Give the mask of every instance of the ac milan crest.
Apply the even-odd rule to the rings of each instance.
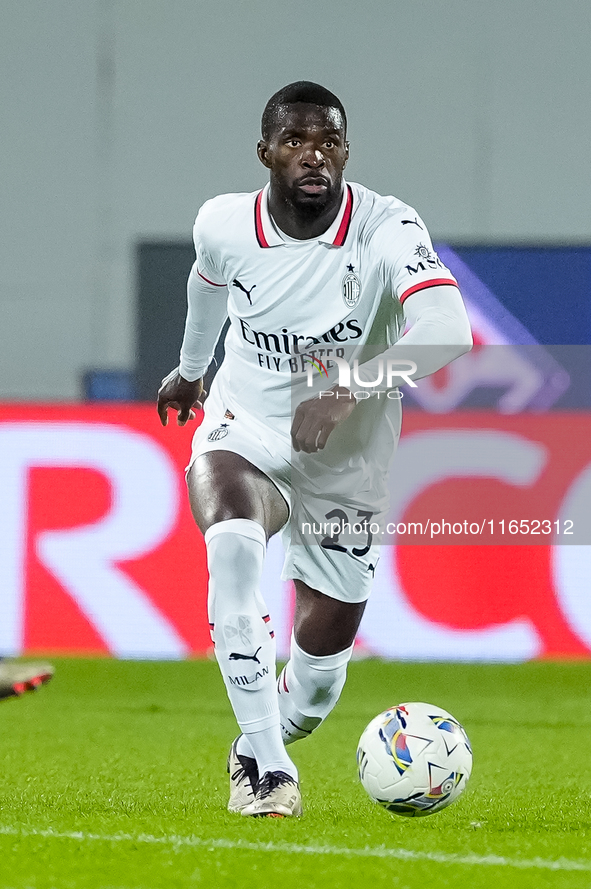
[[[213,442],[217,441],[222,439],[228,435],[228,424],[224,423],[210,433],[207,438],[208,441]]]
[[[345,275],[342,284],[342,293],[345,304],[350,308],[354,308],[359,301],[361,290],[361,282],[355,273],[350,272]]]

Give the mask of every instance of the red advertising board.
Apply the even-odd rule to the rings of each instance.
[[[491,412],[468,411],[436,416],[408,410],[396,462],[401,499],[393,509],[392,521],[395,526],[430,522],[421,539],[398,534],[392,546],[383,547],[374,593],[361,629],[360,643],[367,651],[387,657],[518,660],[533,657],[591,657],[591,541],[580,534],[591,500],[591,414],[557,413],[504,416]],[[203,655],[211,647],[205,609],[207,575],[204,545],[190,514],[183,479],[193,429],[160,426],[153,406],[119,404],[103,406],[0,405],[0,472],[3,584],[0,593],[0,653],[106,653],[121,657],[172,658]],[[291,612],[291,588],[278,580],[279,550],[272,544],[263,588],[274,620],[280,654],[286,650]],[[566,541],[570,521],[580,535]]]

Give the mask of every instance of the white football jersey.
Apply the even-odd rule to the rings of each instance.
[[[323,235],[305,241],[290,238],[276,227],[267,209],[268,185],[259,192],[222,195],[206,202],[198,213],[194,228],[197,270],[204,281],[228,291],[227,310],[231,323],[225,342],[225,358],[212,386],[230,412],[247,411],[254,421],[288,436],[291,421],[292,383],[296,377],[302,379],[312,357],[330,368],[331,356],[350,358],[353,349],[366,345],[386,347],[397,341],[404,331],[404,301],[415,292],[432,286],[456,284],[454,277],[435,254],[427,229],[415,210],[394,197],[380,195],[356,183],[345,183],[341,207],[333,224]]]

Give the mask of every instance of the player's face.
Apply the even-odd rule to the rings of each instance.
[[[288,202],[299,209],[315,214],[340,200],[342,188],[342,176],[348,157],[348,144],[345,138],[344,122],[339,109],[309,104],[299,103],[279,107],[277,122],[269,141],[259,141],[258,148],[259,159],[271,172],[271,186]]]

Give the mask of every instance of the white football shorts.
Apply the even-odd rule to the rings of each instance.
[[[355,603],[366,601],[369,596],[380,549],[376,529],[387,512],[387,495],[377,496],[371,485],[352,485],[361,494],[353,495],[350,474],[333,473],[326,460],[318,459],[316,455],[296,455],[292,450],[290,438],[277,432],[236,408],[228,408],[221,399],[218,388],[214,386],[205,404],[205,418],[193,437],[191,457],[187,473],[198,456],[216,450],[230,451],[243,457],[268,476],[284,498],[290,510],[290,518],[281,532],[286,552],[282,576],[284,580],[301,580],[312,588],[340,601]]]

